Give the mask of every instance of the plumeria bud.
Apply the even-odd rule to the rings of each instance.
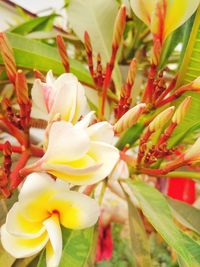
[[[79,82],[77,78],[73,74],[69,73],[63,74],[56,79],[53,76],[52,71],[48,71],[46,78],[46,83],[42,82],[38,79],[35,81],[31,92],[32,96],[33,103],[32,116],[34,118],[38,118],[50,121],[57,113],[60,113],[62,119],[73,123],[76,123],[81,116],[86,114],[89,110],[85,93],[84,88]]]
[[[6,72],[10,81],[13,83],[15,83],[16,69],[16,65],[14,57],[14,54],[12,49],[5,34],[5,33],[0,32],[0,50],[4,64],[5,64]]]
[[[134,12],[142,21],[148,25],[152,33],[160,40],[161,44],[165,41],[169,34],[180,26],[194,13],[197,8],[199,4],[199,0],[187,1],[189,0],[178,0],[174,1],[168,0],[162,1],[164,0],[131,0],[131,6]]]
[[[98,205],[95,200],[83,194],[69,190],[68,184],[58,179],[56,181],[49,175],[42,173],[33,173],[27,177],[19,193],[18,200],[12,207],[7,214],[6,222],[1,228],[1,241],[3,248],[15,258],[23,258],[32,256],[38,253],[46,247],[46,267],[54,267],[59,266],[63,248],[62,243],[62,235],[61,226],[74,230],[87,228],[92,226],[96,223],[100,213]]]
[[[69,58],[67,54],[67,48],[65,43],[61,35],[57,35],[56,39],[58,50],[59,53],[62,61],[62,63],[64,67],[66,72],[68,73],[70,70],[70,65]]]
[[[17,97],[17,101],[20,107],[20,115],[21,125],[24,129],[25,128],[29,125],[30,120],[31,106],[31,101],[29,98],[28,91],[28,87],[24,73],[20,70],[18,70],[16,74],[15,86]]]
[[[200,76],[196,78],[192,83],[192,87],[197,89],[200,90]]]
[[[15,86],[17,95],[17,100],[19,104],[23,104],[25,105],[29,103],[30,101],[28,94],[28,88],[25,76],[23,72],[21,71],[23,70],[18,70],[16,74]]]
[[[113,48],[118,49],[118,48],[120,45],[122,38],[123,33],[125,28],[126,20],[126,9],[125,5],[122,5],[120,8],[116,18],[114,27],[113,36],[112,44]]]
[[[136,124],[139,118],[144,111],[146,107],[146,104],[142,103],[139,104],[132,108],[123,115],[117,122],[114,126],[114,129],[116,133],[120,133],[129,128],[135,124]]]
[[[184,154],[184,160],[191,162],[198,161],[200,160],[200,136],[196,141]]]
[[[49,133],[48,147],[46,152],[42,158],[31,166],[26,167],[20,171],[21,176],[25,176],[33,170],[36,171],[44,171],[59,177],[75,185],[87,185],[95,183],[103,179],[109,175],[117,162],[119,158],[119,153],[118,149],[111,145],[114,135],[113,127],[107,122],[100,122],[89,126],[91,118],[93,114],[90,113],[86,116],[74,126],[70,123],[65,121],[54,122],[51,127]]]
[[[172,122],[178,125],[182,121],[186,114],[190,106],[192,98],[190,97],[192,96],[189,96],[185,98],[185,99],[179,106],[175,112],[172,118]]]
[[[9,141],[6,141],[4,145],[3,151],[3,155],[6,156],[10,156],[12,153],[12,147]]]
[[[136,65],[137,63],[135,58],[133,59],[132,60],[130,64],[127,77],[126,82],[126,84],[129,85],[127,86],[131,88],[133,86],[135,79],[136,75],[137,65]]]
[[[37,79],[39,79],[43,82],[45,82],[45,77],[44,76],[39,70],[35,69],[34,70],[34,77]]]
[[[158,66],[160,60],[161,52],[161,48],[162,50],[161,44],[159,39],[156,39],[154,42],[153,47],[151,53],[151,58],[152,64],[155,64],[153,65]]]
[[[171,107],[170,107],[163,111],[154,118],[153,121],[149,124],[148,129],[151,131],[149,132],[154,132],[159,129],[163,127],[170,119],[172,116],[174,112],[175,107],[173,106]]]

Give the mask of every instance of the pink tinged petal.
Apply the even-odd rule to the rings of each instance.
[[[50,117],[51,118],[52,118],[56,115],[54,114],[60,113],[62,119],[70,122],[72,121],[75,113],[76,105],[77,85],[78,84],[74,83],[70,82],[72,83],[64,83],[58,88],[55,87],[56,91],[54,97],[51,108]]]
[[[55,82],[55,78],[54,78],[52,70],[50,70],[47,72],[46,79],[46,83],[52,86],[53,86],[54,82]]]
[[[131,7],[136,16],[140,18],[145,24],[150,25],[151,20],[151,16],[155,8],[156,2],[156,0],[131,0],[130,3],[131,3]]]
[[[23,212],[24,212],[22,207],[18,204],[20,203],[18,202],[13,205],[13,206],[10,210],[7,215],[6,222],[5,227],[6,225],[6,230],[11,234],[24,238],[28,238],[32,239],[40,236],[45,232],[45,228],[42,223],[42,221],[34,222],[28,221],[24,216]]]
[[[72,229],[83,229],[89,227],[93,225],[97,222],[99,215],[100,212],[99,207],[95,200],[89,197],[78,192],[68,191],[70,192],[58,194],[53,198],[49,202],[49,209],[52,210],[57,210],[57,211],[59,215],[60,222],[64,227]]]
[[[45,221],[44,222],[49,238],[49,241],[46,247],[46,259],[47,267],[55,267],[59,266],[60,258],[61,260],[62,250],[62,235],[59,221],[58,216],[57,214],[53,214],[50,218]]]
[[[45,232],[40,236],[36,238],[30,239],[18,237],[7,232],[5,224],[1,227],[1,242],[4,249],[15,258],[20,258],[29,257],[34,255],[41,251],[45,246],[48,241],[49,238],[46,232]]]
[[[36,113],[38,109],[38,113],[43,115],[41,115],[42,118],[48,115],[48,111],[46,106],[44,94],[42,89],[43,85],[43,84],[38,78],[34,83],[31,92],[33,104],[33,109],[35,110],[35,114]],[[34,115],[33,113],[32,115]]]
[[[91,125],[93,126],[88,127],[87,131],[91,140],[94,141],[98,141],[102,142],[111,143],[113,141],[114,133],[113,128],[111,124],[105,121]]]
[[[49,161],[46,163],[59,163],[61,164],[70,161],[76,160],[80,158],[88,151],[89,147],[89,138],[85,130],[80,129],[76,129],[76,128],[72,126],[72,124],[62,121],[58,122],[54,122],[50,130],[48,148],[42,160]]]

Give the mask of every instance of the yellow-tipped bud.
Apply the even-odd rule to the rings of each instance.
[[[183,119],[185,116],[187,111],[190,106],[192,98],[190,97],[192,96],[187,96],[189,97],[186,97],[184,101],[180,104],[175,113],[173,117],[172,118],[172,122],[177,124],[181,124],[180,123]]]
[[[151,131],[149,132],[154,132],[162,127],[169,121],[172,116],[174,112],[175,107],[173,106],[171,107],[170,107],[163,111],[153,119],[153,121],[149,124],[148,129]]]
[[[128,85],[132,86],[134,83],[136,75],[137,63],[135,58],[133,59],[132,60],[130,64],[127,77],[126,82]]]
[[[146,107],[146,104],[142,103],[139,104],[132,108],[123,115],[117,122],[114,126],[114,129],[116,133],[120,133],[134,125],[138,120],[141,115],[144,111]]]
[[[195,89],[199,89],[200,91],[200,76],[196,78],[192,83],[192,87]]]
[[[189,162],[200,160],[200,136],[196,141],[184,154],[184,159],[187,161],[191,161]]]
[[[117,48],[121,45],[120,44],[125,27],[126,21],[126,9],[125,5],[122,5],[121,8],[120,8],[115,21],[113,36],[113,40],[112,43],[113,47]]]

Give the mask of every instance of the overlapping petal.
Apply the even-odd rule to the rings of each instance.
[[[131,6],[135,14],[150,27],[151,32],[156,35],[160,39],[161,43],[169,36],[169,34],[180,26],[194,13],[198,6],[200,2],[199,0],[190,1],[186,0],[131,0]]]
[[[37,79],[34,83],[32,90],[33,108],[33,113],[32,115],[38,118],[51,120],[57,113],[61,114],[62,119],[73,123],[77,122],[81,115],[85,115],[88,111],[88,107],[83,86],[82,86],[74,75],[70,73],[63,74],[56,79],[55,80],[51,71],[49,71],[46,78],[46,83],[42,82]]]
[[[19,195],[19,201],[15,203],[8,213],[6,222],[1,229],[1,241],[4,248],[6,250],[13,256],[17,258],[29,257],[41,251],[46,245],[46,261],[48,267],[54,267],[59,266],[59,262],[62,254],[62,236],[60,224],[71,229],[81,229],[89,227],[95,224],[99,215],[99,208],[96,202],[87,196],[77,192],[71,192],[68,188],[68,184],[58,182],[52,179],[49,175],[40,173],[33,173],[28,176]]]
[[[49,141],[47,150],[44,156],[40,161],[41,169],[50,173],[71,183],[78,185],[95,183],[103,179],[108,175],[109,175],[116,163],[119,157],[119,152],[111,143],[114,136],[113,127],[107,122],[100,122],[88,127],[89,123],[90,113],[88,116],[74,126],[72,124],[62,121],[53,123],[49,133]]]

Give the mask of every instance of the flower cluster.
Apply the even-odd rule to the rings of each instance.
[[[45,140],[46,151],[41,159],[33,164],[22,169],[19,174],[23,177],[27,177],[19,193],[19,200],[14,205],[8,213],[6,222],[1,229],[1,241],[4,248],[12,255],[17,258],[21,258],[31,256],[39,252],[46,246],[46,258],[47,266],[58,266],[62,252],[62,237],[60,225],[72,229],[81,229],[89,227],[96,223],[99,215],[99,208],[95,200],[85,195],[78,192],[70,191],[69,185],[90,185],[99,182],[109,175],[117,162],[119,158],[119,150],[112,145],[114,135],[114,131],[112,125],[105,121],[94,123],[94,112],[88,112],[89,110],[85,96],[84,89],[75,76],[69,73],[62,75],[55,80],[52,75],[52,72],[48,72],[45,83],[38,79],[33,83],[32,94],[34,116],[47,119],[49,123],[46,129]]]

